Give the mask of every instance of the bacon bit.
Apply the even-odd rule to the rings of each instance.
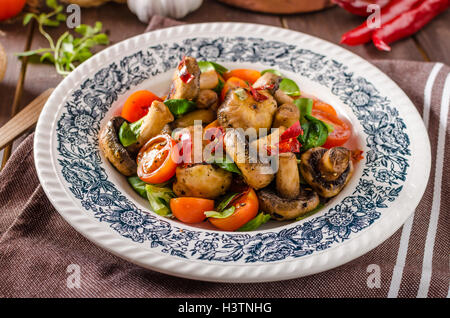
[[[303,135],[303,131],[302,129],[299,121],[298,121],[290,127],[280,135],[280,140],[284,140],[293,138],[297,138],[298,136]]]
[[[190,74],[187,68],[186,63],[186,56],[184,56],[178,66],[178,75],[183,82],[187,84],[191,82],[195,77],[194,75]]]
[[[258,102],[268,99],[268,97],[267,96],[262,94],[258,92],[258,90],[254,88],[250,85],[249,86],[251,95],[252,95],[254,99]]]
[[[352,150],[351,153],[351,157],[352,161],[356,163],[357,162],[358,162],[364,158],[362,155],[363,151],[358,149],[354,150]]]

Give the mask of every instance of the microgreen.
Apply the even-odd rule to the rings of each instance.
[[[102,23],[97,21],[94,27],[88,25],[82,24],[75,28],[75,32],[81,37],[74,36],[67,31],[59,37],[56,41],[45,31],[44,27],[58,27],[61,23],[66,21],[67,16],[62,12],[64,7],[55,0],[46,0],[46,5],[53,10],[51,12],[38,14],[33,13],[29,13],[24,16],[23,25],[29,24],[33,19],[37,22],[39,31],[47,40],[49,44],[49,48],[41,48],[17,54],[18,57],[32,57],[42,63],[47,62],[55,65],[57,73],[66,76],[80,64],[92,56],[91,49],[97,45],[105,45],[109,44],[109,37],[104,33],[102,33]]]

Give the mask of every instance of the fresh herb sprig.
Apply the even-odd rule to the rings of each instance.
[[[46,5],[53,10],[51,12],[38,14],[33,13],[29,13],[24,16],[23,23],[25,25],[29,24],[33,19],[37,22],[39,31],[48,41],[50,47],[42,48],[16,54],[20,57],[33,56],[38,57],[40,62],[49,62],[55,65],[57,73],[65,76],[75,69],[77,65],[83,62],[92,56],[91,48],[97,45],[109,45],[109,40],[108,35],[102,32],[102,22],[96,22],[94,27],[85,24],[81,24],[74,29],[75,32],[81,35],[81,37],[75,37],[67,31],[63,34],[55,41],[52,38],[44,29],[45,26],[54,27],[58,27],[61,23],[66,21],[67,17],[63,12],[64,7],[55,0],[46,0]]]

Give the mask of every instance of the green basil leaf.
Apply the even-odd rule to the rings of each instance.
[[[324,206],[324,204],[323,203],[319,203],[319,204],[316,208],[309,212],[308,212],[305,214],[296,218],[296,221],[298,221],[306,218],[316,213],[321,210]]]
[[[230,206],[232,207],[226,209],[221,212],[215,211],[208,211],[204,212],[204,213],[206,217],[217,218],[226,218],[232,215],[234,212],[236,208],[234,206]]]
[[[226,83],[219,78],[218,83],[218,85],[213,89],[218,95],[219,97],[220,95],[225,84]]]
[[[153,185],[147,184],[145,187],[147,194],[147,198],[153,211],[159,215],[168,217],[171,216],[170,203],[169,205],[170,200],[176,196],[171,189],[166,187],[160,187]]]
[[[265,214],[262,212],[261,212],[254,218],[242,226],[241,228],[237,229],[237,231],[252,231],[256,229],[269,221],[271,217],[270,214]]]
[[[279,87],[279,89],[283,91],[285,93],[290,96],[300,96],[300,90],[298,86],[293,80],[286,78],[285,78],[280,82]]]
[[[320,120],[310,115],[305,115],[305,119],[309,120],[309,125],[307,129],[307,135],[304,130],[303,139],[303,144],[301,140],[302,145],[302,150],[306,150],[317,147],[321,146],[325,143],[328,136],[328,129],[326,125]]]
[[[124,147],[127,147],[137,142],[139,136],[140,130],[143,121],[143,117],[141,119],[133,123],[129,124],[129,123],[125,121],[121,126],[119,130],[119,139],[121,143]]]
[[[46,5],[51,8],[56,9],[58,6],[57,0],[46,0]]]
[[[228,71],[228,69],[221,65],[217,63],[208,61],[198,61],[198,65],[202,73],[214,70],[221,75],[226,72]]]
[[[164,103],[175,117],[178,118],[194,109],[196,105],[195,102],[184,99],[169,99],[165,101],[164,102]]]
[[[36,17],[35,14],[31,13],[27,13],[24,17],[23,20],[23,24],[24,26],[28,24],[31,20],[32,18]]]
[[[279,76],[283,76],[282,75],[278,70],[272,69],[267,69],[262,71],[261,70],[261,75],[263,75],[265,73],[272,73]]]
[[[210,158],[213,160],[207,160],[208,163],[214,164],[223,169],[230,172],[236,173],[240,175],[242,175],[242,173],[235,163],[227,156],[220,158],[217,161],[215,157]]]
[[[305,115],[311,115],[313,104],[313,99],[307,98],[299,98],[294,100],[294,103],[298,108],[300,112],[300,122],[302,125],[306,122],[305,117]]]
[[[222,212],[229,204],[239,193],[233,193],[226,195],[217,206],[216,209],[218,212]]]
[[[147,183],[146,183],[140,179],[136,176],[131,176],[133,177],[128,177],[127,180],[128,182],[135,191],[142,197],[146,199],[147,199],[147,194],[146,187]]]

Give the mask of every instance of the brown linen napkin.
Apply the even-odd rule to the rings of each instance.
[[[420,113],[429,118],[429,131],[432,148],[432,169],[428,187],[413,217],[394,235],[372,251],[357,259],[333,270],[310,276],[281,282],[246,284],[210,283],[177,278],[142,268],[119,258],[103,250],[84,238],[66,223],[49,202],[37,178],[32,154],[33,135],[28,136],[16,151],[0,175],[0,297],[227,297],[424,297],[447,297],[449,290],[449,271],[448,262],[450,243],[449,213],[450,199],[450,181],[441,177],[449,175],[450,164],[440,164],[449,158],[449,142],[448,113],[440,109],[448,109],[448,95],[450,88],[449,67],[434,63],[395,61],[377,61],[373,63],[394,79],[413,101]],[[69,288],[67,284],[75,264],[81,273],[80,288]],[[150,23],[150,29],[179,24],[156,16]],[[380,281],[374,279],[379,269]]]

